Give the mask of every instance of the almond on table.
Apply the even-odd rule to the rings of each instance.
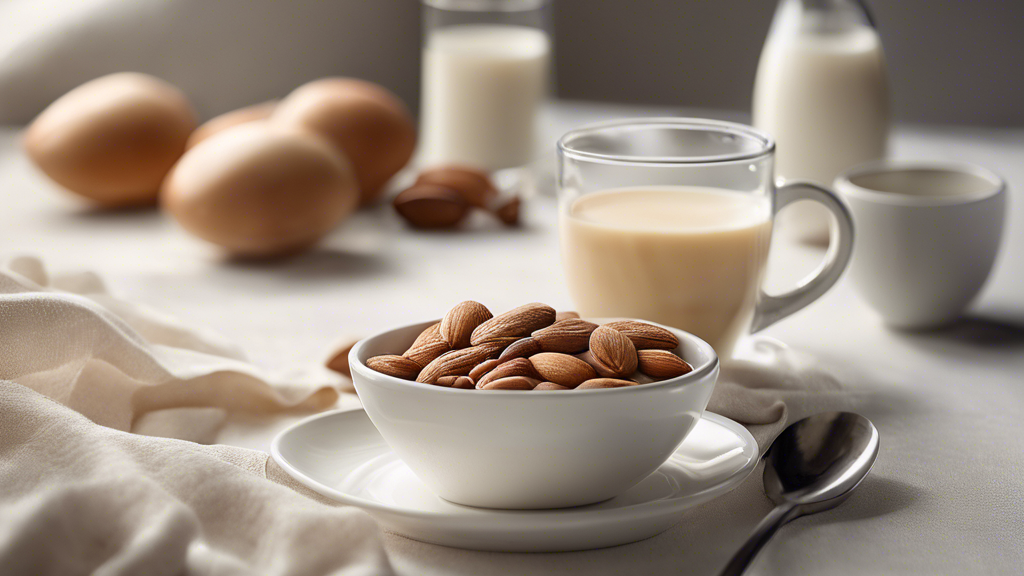
[[[527,304],[495,316],[482,303],[465,300],[450,309],[441,320],[425,328],[402,355],[390,354],[372,357],[365,364],[372,369],[400,379],[455,389],[484,391],[493,390],[544,391],[589,390],[637,386],[686,375],[693,367],[674,352],[680,346],[677,337],[667,329],[640,321],[617,321],[599,325],[582,319],[574,312],[558,312],[543,303]]]

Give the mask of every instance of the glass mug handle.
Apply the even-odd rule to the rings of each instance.
[[[803,200],[815,201],[829,210],[836,218],[838,235],[831,238],[824,261],[813,273],[799,282],[797,288],[778,296],[771,296],[761,290],[750,332],[758,332],[803,308],[820,297],[836,283],[847,266],[851,257],[854,238],[854,229],[852,217],[844,202],[832,191],[809,182],[793,182],[777,188],[773,218],[788,205]]]

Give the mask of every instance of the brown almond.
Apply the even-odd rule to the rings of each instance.
[[[554,322],[555,310],[549,306],[539,303],[531,303],[519,307],[494,317],[479,325],[472,333],[471,344],[475,346],[489,342],[502,342],[506,345],[535,331],[550,325]]]
[[[658,349],[671,350],[679,347],[679,342],[675,335],[663,328],[648,323],[633,321],[616,321],[604,325],[620,332],[630,339],[637,350],[650,349]]]
[[[484,361],[497,355],[501,351],[501,346],[489,343],[483,345],[455,350],[443,354],[425,366],[415,381],[426,383],[435,383],[439,377],[454,375],[466,375],[476,366]]]
[[[359,340],[355,338],[350,338],[339,342],[335,347],[333,352],[325,363],[326,367],[331,370],[347,377],[351,379],[351,372],[348,359],[350,351]]]
[[[475,382],[480,380],[485,375],[502,363],[502,361],[499,356],[499,359],[495,359],[487,360],[479,364],[470,371],[469,375]]]
[[[498,190],[486,173],[465,166],[446,165],[432,167],[420,173],[416,181],[417,184],[430,184],[439,185],[459,192],[470,205],[486,209],[498,195]]]
[[[636,349],[630,339],[615,329],[605,326],[601,326],[594,330],[590,338],[589,345],[590,350],[596,360],[609,369],[614,377],[624,377],[636,371],[638,362]]]
[[[490,382],[496,380],[514,376],[524,376],[532,378],[538,377],[538,373],[528,358],[515,358],[501,364],[486,374],[480,379],[476,381],[476,388],[482,388]]]
[[[579,313],[572,311],[561,311],[556,313],[556,322],[568,319],[579,319],[580,317]]]
[[[431,184],[417,184],[394,197],[393,206],[401,217],[414,227],[428,229],[451,228],[457,226],[466,216],[469,210],[469,204],[460,193],[449,188]]]
[[[591,389],[614,388],[633,386],[637,386],[637,383],[629,380],[610,378],[598,378],[585,381],[575,388],[577,390]]]
[[[539,344],[544,352],[558,352],[568,354],[575,354],[587,349],[593,332],[598,328],[596,324],[579,319],[566,319],[555,323],[548,327],[534,332],[532,336]]]
[[[678,377],[692,371],[692,367],[678,356],[668,350],[641,350],[637,352],[638,358],[638,367],[639,371],[655,379],[665,379]]]
[[[397,355],[383,355],[381,356],[372,357],[367,360],[366,365],[373,370],[391,376],[408,380],[412,380],[416,379],[421,370],[420,365],[410,359]]]
[[[517,195],[495,210],[495,215],[507,226],[513,227],[518,225],[520,220],[521,200]]]
[[[532,389],[538,391],[548,390],[555,391],[561,391],[570,390],[572,389],[552,382],[542,382]]]
[[[493,317],[492,313],[484,305],[474,301],[464,301],[450,309],[441,321],[439,329],[441,337],[454,349],[468,347],[473,330],[479,325]]]
[[[492,381],[482,388],[484,390],[531,390],[541,382],[535,379],[523,376],[513,376]]]
[[[573,356],[565,354],[544,352],[533,356],[529,359],[540,376],[544,379],[570,388],[574,388],[583,382],[597,377],[595,370],[587,363]]]
[[[617,377],[616,372],[599,361],[593,354],[591,350],[587,350],[574,356],[585,362],[593,368],[599,377],[612,378]]]
[[[436,323],[426,329],[419,335],[411,346],[403,355],[407,358],[414,361],[422,367],[425,366],[443,354],[452,349],[440,334],[440,323]]]
[[[475,387],[473,380],[467,376],[443,376],[438,378],[435,384],[441,386],[455,388],[470,389]]]
[[[540,343],[532,337],[527,337],[515,341],[506,348],[501,354],[498,359],[501,363],[516,358],[523,358],[531,356],[542,351]]]

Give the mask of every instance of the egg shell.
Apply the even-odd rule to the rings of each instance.
[[[199,237],[222,247],[234,255],[260,257],[286,255],[311,246],[355,210],[359,197],[358,186],[348,161],[326,142],[314,135],[301,131],[276,128],[267,122],[251,122],[227,129],[198,144],[184,155],[166,179],[161,195],[162,206],[187,230]]]
[[[215,117],[200,125],[190,136],[187,142],[186,149],[190,149],[199,143],[220,132],[231,127],[250,122],[268,119],[276,108],[278,101],[274,100],[241,108]]]
[[[102,77],[83,84],[56,100],[35,119],[25,132],[23,144],[30,159],[50,178],[61,186],[102,206],[115,207],[150,204],[156,201],[162,180],[184,151],[187,139],[197,124],[197,116],[184,94],[175,87],[157,78],[137,73],[120,73]]]
[[[366,205],[377,199],[386,183],[410,161],[416,146],[416,128],[413,118],[400,99],[384,88],[372,83],[350,78],[327,78],[308,83],[296,89],[281,102],[271,118],[273,122],[307,129],[324,137],[344,153],[352,163],[362,193],[361,204]]]

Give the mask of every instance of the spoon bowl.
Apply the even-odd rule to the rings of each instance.
[[[818,414],[801,420],[789,426],[777,437],[763,457],[765,462],[763,479],[765,494],[776,504],[776,508],[763,519],[745,545],[741,548],[722,572],[722,576],[736,576],[743,573],[760,550],[782,525],[798,517],[831,509],[843,502],[867,475],[876,458],[879,447],[879,435],[873,424],[866,417],[846,412],[831,412]]]

